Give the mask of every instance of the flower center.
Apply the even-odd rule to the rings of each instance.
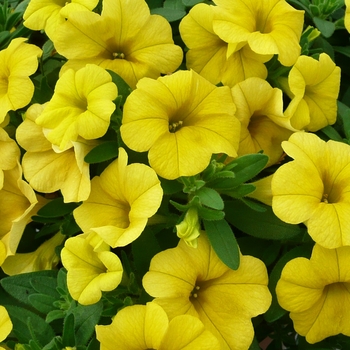
[[[322,200],[321,201],[325,203],[329,203],[328,200],[328,196],[329,198],[328,194],[324,193],[322,197]]]
[[[179,120],[181,121],[170,123],[169,124],[169,130],[171,133],[175,133],[177,131],[182,127],[183,123],[183,121]]]
[[[123,59],[125,58],[125,54],[121,52],[113,52],[112,55],[114,59]]]
[[[198,291],[200,290],[200,286],[196,285],[194,289],[193,289],[191,293],[191,297],[196,298],[194,299],[198,298]]]

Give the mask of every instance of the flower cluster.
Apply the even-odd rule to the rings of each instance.
[[[0,266],[0,349],[32,350],[71,349],[245,350],[263,348],[310,349],[318,342],[322,348],[350,347],[350,129],[349,83],[346,78],[349,55],[350,1],[258,0],[158,0],[31,0],[6,2],[0,6]]]

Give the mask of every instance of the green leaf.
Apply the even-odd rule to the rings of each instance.
[[[103,162],[118,157],[119,150],[117,141],[106,141],[93,148],[89,153],[85,156],[84,161],[90,164],[94,164]]]
[[[234,189],[229,191],[223,191],[223,193],[230,196],[234,198],[241,198],[247,195],[255,190],[256,188],[254,185],[250,184],[242,184],[240,185]]]
[[[162,16],[168,20],[169,22],[173,22],[181,19],[186,15],[186,11],[177,9],[175,9],[160,7],[162,8],[157,8],[151,9],[151,14],[157,14]]]
[[[73,210],[79,206],[79,204],[77,203],[64,203],[63,198],[64,197],[59,197],[53,200],[52,200],[38,211],[36,215],[50,218],[54,218],[63,216],[73,212]]]
[[[169,180],[162,178],[160,178],[162,188],[165,195],[170,195],[179,192],[181,192],[183,187],[183,184],[182,184],[176,180]]]
[[[205,1],[203,0],[182,0],[183,4],[187,7],[191,7],[199,3],[201,3]]]
[[[75,319],[74,314],[70,313],[72,314],[67,315],[64,320],[63,327],[62,342],[63,346],[68,347],[73,347],[76,345],[75,332]]]
[[[118,74],[111,70],[107,69],[106,69],[109,74],[111,75],[113,83],[114,83],[117,85],[118,91],[118,95],[121,96],[122,96],[122,104],[124,104],[127,97],[131,92],[132,90],[129,85],[125,82],[125,80],[118,75]]]
[[[38,278],[42,280],[48,277],[51,278],[57,276],[57,271],[51,270],[44,270],[46,271],[41,271],[21,274],[7,277],[1,279],[0,282],[1,285],[7,293],[17,300],[27,305],[31,305],[29,299],[29,295],[37,292],[33,287],[31,283],[33,279]]]
[[[10,305],[5,305],[10,317],[13,324],[13,332],[18,339],[20,343],[29,343],[29,341],[35,338],[42,345],[48,344],[55,335],[54,331],[49,324],[45,322],[45,320],[33,312],[28,310],[21,307]]]
[[[202,187],[197,192],[196,190],[195,195],[199,197],[201,204],[213,209],[222,210],[224,209],[224,203],[219,193],[213,189],[206,187]]]
[[[220,220],[214,221],[203,220],[204,226],[209,240],[213,248],[220,260],[230,268],[236,271],[239,267],[240,261],[240,254],[238,245],[236,239],[232,230],[228,223],[224,220]]]
[[[282,256],[280,260],[276,264],[271,273],[269,277],[269,282],[268,286],[270,291],[272,295],[272,302],[269,309],[264,315],[265,320],[271,323],[277,320],[287,313],[278,303],[277,297],[275,291],[277,283],[280,278],[283,269],[287,262],[295,258],[300,257],[304,257],[308,258],[311,256],[312,244],[299,246],[291,250]]]
[[[338,101],[338,113],[343,123],[343,128],[345,135],[348,140],[350,140],[350,108],[342,102]]]
[[[313,20],[316,26],[320,31],[324,37],[328,38],[331,37],[335,30],[335,24],[332,22],[322,19],[318,17],[313,17]]]
[[[50,323],[54,321],[54,320],[63,319],[65,316],[65,312],[62,310],[53,310],[48,313],[47,314],[45,320],[48,323]]]
[[[53,303],[57,300],[51,296],[43,294],[35,293],[37,294],[33,294],[29,295],[28,299],[31,305],[37,310],[41,313],[46,314],[47,314],[55,309],[53,305]]]
[[[225,213],[223,211],[215,210],[208,208],[200,206],[197,207],[198,214],[201,219],[212,221],[213,220],[221,220],[225,217]]]
[[[252,236],[264,239],[281,240],[287,240],[295,237],[301,233],[299,226],[285,223],[275,216],[271,208],[266,206],[266,212],[259,212],[252,209],[245,205],[239,200],[225,202],[225,206],[226,218],[229,222],[240,230]]]
[[[332,126],[328,125],[320,130],[330,139],[335,141],[342,142],[343,140],[343,139],[339,134]]]

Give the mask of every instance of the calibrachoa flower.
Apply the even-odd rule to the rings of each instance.
[[[225,153],[230,156],[236,157],[239,140],[240,124],[234,114],[236,110],[229,87],[217,87],[193,71],[179,71],[169,76],[160,77],[156,80],[145,78],[139,81],[137,88],[129,96],[125,104],[121,129],[121,135],[123,140],[128,147],[139,152],[149,151],[148,156],[151,167],[162,177],[169,179],[175,179],[181,176],[190,176],[195,175],[204,170],[207,166],[213,153]]]
[[[271,296],[267,287],[268,278],[266,268],[262,261],[254,257],[241,255],[240,267],[236,270],[232,270],[222,263],[213,250],[203,232],[198,239],[198,248],[192,248],[181,240],[177,247],[159,253],[152,259],[149,270],[143,278],[143,285],[147,293],[156,298],[155,302],[162,306],[167,313],[170,319],[182,314],[192,315],[198,317],[209,331],[213,333],[220,341],[221,349],[248,349],[253,339],[254,333],[251,318],[265,312],[269,307],[271,300]]]
[[[24,155],[22,161],[22,165],[25,178],[36,191],[44,193],[52,193],[61,190],[65,202],[78,202],[87,199],[90,193],[90,183],[89,166],[83,159],[91,149],[96,145],[96,141],[89,141],[81,139],[72,143],[73,147],[65,151],[61,151],[53,148],[51,143],[45,137],[42,128],[35,123],[36,118],[41,114],[46,105],[33,104],[27,111],[25,120],[18,126],[16,133],[16,138],[19,144],[27,151]]]
[[[223,40],[232,45],[231,51],[235,51],[247,42],[254,53],[265,55],[269,55],[278,54],[278,59],[285,66],[290,66],[294,64],[300,54],[301,49],[299,43],[304,21],[304,12],[295,9],[284,0],[215,0],[216,6],[214,10],[213,28],[215,33]]]
[[[17,166],[18,160],[19,162],[20,152],[19,148],[14,140],[10,138],[6,131],[0,127],[0,189],[2,188],[4,179],[4,175],[3,170],[9,170]]]
[[[1,342],[6,339],[6,338],[10,333],[13,327],[11,320],[5,307],[1,305],[0,306],[0,342]],[[4,347],[0,346],[0,349],[5,349]]]
[[[265,79],[267,76],[267,69],[263,63],[271,59],[272,55],[260,55],[253,52],[247,44],[240,49],[231,53],[231,45],[221,39],[213,30],[213,17],[214,13],[213,6],[205,4],[198,4],[191,9],[188,15],[185,16],[181,22],[179,28],[182,38],[189,50],[186,54],[186,62],[187,68],[192,69],[207,79],[214,84],[221,82],[225,85],[232,86],[241,81],[249,77],[255,76]]]
[[[96,232],[110,247],[124,246],[132,242],[140,236],[146,225],[149,218],[156,213],[161,203],[163,194],[159,179],[153,169],[143,164],[135,163],[127,165],[128,157],[124,149],[120,147],[118,159],[114,161],[103,171],[101,175],[93,178],[91,182],[91,193],[88,199],[79,207],[75,209],[73,213],[77,223],[85,233]]]
[[[284,89],[292,100],[285,111],[285,115],[289,118],[292,126],[299,130],[317,131],[324,127],[335,123],[337,115],[337,101],[340,85],[340,70],[326,53],[321,53],[318,60],[307,56],[300,56],[290,72],[288,78],[281,78],[280,81]]]
[[[102,291],[110,291],[116,288],[119,284],[121,280],[123,272],[123,268],[118,256],[109,250],[104,250],[100,249],[95,252],[94,246],[90,244],[88,240],[80,236],[68,238],[61,252],[62,265],[67,269],[67,283],[69,292],[73,299],[77,300],[81,305],[88,305],[96,303],[101,299]]]
[[[63,0],[30,0],[27,8],[23,15],[24,23],[25,26],[33,30],[45,30],[45,32],[51,40],[54,40],[55,34],[58,26],[64,23],[68,14],[73,11],[92,11],[97,5],[99,0],[69,0],[71,1]]]
[[[344,20],[345,27],[348,31],[349,33],[350,31],[350,0],[345,0],[346,10]]]
[[[8,111],[15,110],[24,107],[29,104],[34,92],[34,85],[28,76],[32,75],[37,70],[38,64],[38,57],[40,57],[42,53],[41,49],[34,45],[25,43],[29,39],[25,38],[16,38],[11,41],[8,47],[0,52],[0,124],[4,121]]]
[[[196,207],[190,207],[186,213],[182,222],[176,225],[177,236],[181,239],[183,239],[186,244],[195,248],[197,247],[197,239],[200,234],[200,223],[198,213]]]
[[[288,139],[293,132],[279,125],[288,122],[288,118],[283,115],[283,102],[282,91],[277,88],[273,88],[265,80],[258,78],[249,78],[244,81],[234,86],[231,91],[232,91],[233,100],[237,108],[236,116],[241,123],[241,133],[238,151],[238,156],[252,153],[256,153],[262,150],[269,158],[268,166],[276,163],[281,157],[283,153],[281,142]]]
[[[308,232],[314,241],[327,248],[335,248],[345,245],[350,245],[350,221],[349,217],[350,203],[350,146],[341,142],[331,141],[325,142],[315,135],[304,132],[298,132],[291,135],[288,141],[282,143],[283,150],[295,160],[282,165],[274,174],[272,180],[272,208],[275,214],[283,221],[293,224],[303,223],[307,226]]]
[[[70,13],[66,22],[58,28],[54,43],[57,51],[69,60],[62,69],[72,68],[76,70],[84,66],[88,63],[94,63],[119,74],[133,89],[136,85],[137,81],[143,77],[157,78],[162,73],[167,73],[175,71],[181,63],[183,55],[181,48],[175,45],[172,39],[171,27],[165,18],[157,15],[151,15],[147,3],[143,0],[104,0],[101,15],[87,11]]]
[[[310,260],[305,258],[297,258],[288,262],[284,268],[276,289],[278,300],[281,306],[290,312],[290,316],[293,321],[295,330],[301,335],[306,337],[306,340],[310,343],[315,343],[320,341],[327,337],[341,333],[350,337],[350,299],[349,294],[350,276],[349,272],[350,258],[350,247],[342,247],[335,249],[326,249],[317,244],[314,247]]]
[[[145,305],[137,305],[129,306],[119,311],[113,319],[112,324],[105,326],[98,325],[96,328],[97,338],[101,344],[101,350],[145,350],[149,349],[162,350],[178,350],[182,349],[195,350],[217,350],[221,349],[218,341],[210,332],[206,330],[201,321],[193,316],[185,315],[177,316],[170,321],[163,308],[152,302]]]
[[[54,269],[57,265],[60,260],[55,251],[56,247],[60,245],[64,240],[65,236],[59,232],[49,239],[40,245],[34,252],[26,253],[16,253],[15,255],[7,257],[3,264],[1,266],[2,270],[8,275],[14,275],[22,273],[26,273],[35,271],[48,270]]]
[[[31,186],[22,179],[22,169],[18,163],[17,166],[10,170],[4,171],[4,180],[2,189],[0,191],[0,267],[7,256],[14,255],[16,251],[24,230],[26,226],[31,220],[32,215],[34,215],[37,208],[38,199]]]
[[[87,140],[96,139],[104,135],[109,127],[110,122],[110,118],[116,107],[112,101],[118,96],[117,86],[113,83],[110,74],[102,68],[96,65],[89,64],[75,72],[72,68],[68,70],[59,78],[56,85],[54,94],[52,98],[48,103],[42,113],[36,118],[35,122],[39,125],[43,127],[47,138],[51,143],[58,146],[62,150],[72,147],[72,142],[77,141],[79,136]]]

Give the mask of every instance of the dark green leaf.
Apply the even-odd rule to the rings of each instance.
[[[259,212],[252,209],[245,205],[239,200],[233,201],[226,201],[225,206],[226,218],[229,222],[240,230],[252,236],[265,239],[282,240],[287,240],[293,238],[301,233],[299,226],[285,223],[275,216],[271,208],[266,206],[266,212]]]
[[[340,142],[344,141],[343,140],[343,139],[339,134],[332,126],[328,125],[327,126],[321,129],[321,130],[329,139],[334,140]]]
[[[343,128],[345,135],[348,140],[350,140],[350,108],[342,102],[338,101],[338,113],[343,123]]]
[[[162,8],[157,8],[151,9],[151,14],[157,14],[162,16],[168,20],[170,22],[176,21],[181,19],[182,18],[186,15],[186,11],[177,9],[175,9],[160,7]]]
[[[117,85],[118,91],[118,95],[120,96],[121,94],[122,98],[122,104],[124,104],[127,97],[131,92],[132,90],[129,86],[118,74],[113,71],[107,69],[108,73],[111,75],[112,79],[112,81]]]
[[[313,17],[313,20],[316,26],[320,31],[324,37],[328,38],[331,37],[335,30],[335,24],[332,22],[322,19],[318,17]]]
[[[191,7],[199,3],[201,3],[205,1],[203,0],[182,0],[183,4],[188,7]]]
[[[28,299],[32,306],[41,313],[46,314],[47,314],[55,309],[53,305],[53,303],[57,300],[51,296],[43,294],[40,294],[36,293],[38,294],[33,294],[29,295]]]
[[[62,342],[63,346],[68,347],[66,346],[72,347],[76,345],[75,332],[75,319],[74,314],[68,314],[65,318],[64,320],[63,327]]]
[[[46,316],[45,321],[48,323],[50,323],[54,321],[54,320],[63,319],[65,316],[65,312],[62,310],[51,310]]]
[[[256,188],[254,185],[250,184],[242,184],[232,190],[228,191],[223,191],[223,193],[230,196],[234,198],[241,198],[247,195],[255,190]]]
[[[54,218],[63,216],[73,212],[73,210],[79,206],[79,204],[77,203],[64,203],[63,197],[59,197],[53,200],[52,200],[38,211],[36,215],[50,218]]]
[[[199,197],[200,201],[201,204],[213,209],[221,210],[224,209],[224,203],[221,197],[218,192],[210,188],[206,187],[202,187],[197,192],[196,190],[195,195]]]
[[[85,156],[84,161],[90,164],[100,163],[118,157],[119,150],[117,141],[106,141],[95,147]]]
[[[169,180],[162,178],[160,178],[162,188],[165,195],[170,195],[179,192],[181,192],[183,187],[183,184],[182,184],[176,180]]]
[[[201,219],[208,220],[221,220],[225,217],[225,213],[223,211],[215,210],[208,208],[200,206],[197,207],[198,214]]]
[[[204,226],[209,240],[214,250],[222,262],[232,269],[236,271],[239,267],[240,261],[240,254],[238,245],[236,239],[232,230],[228,223],[224,220],[220,220],[214,221],[203,220]]]

